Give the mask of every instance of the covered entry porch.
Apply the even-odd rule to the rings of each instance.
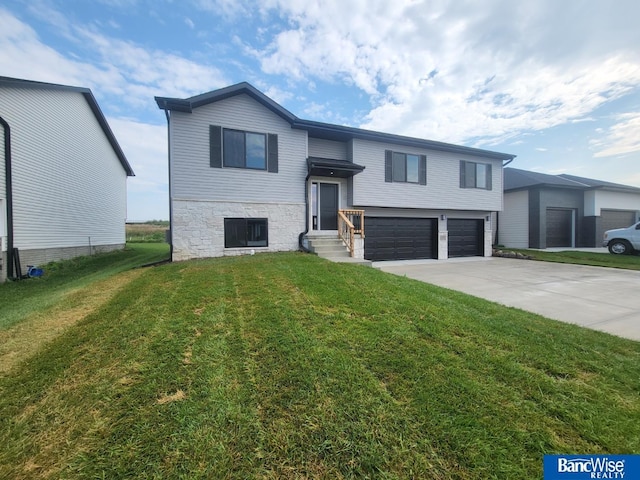
[[[364,258],[364,210],[360,210],[349,208],[348,195],[349,179],[364,170],[364,167],[347,161],[314,157],[309,157],[307,161],[308,167],[307,183],[308,193],[308,227],[307,238],[317,245],[321,243],[333,245],[336,250],[341,243],[350,257],[357,258]],[[340,242],[331,242],[331,239],[338,239]]]

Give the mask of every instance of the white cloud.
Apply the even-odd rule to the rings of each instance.
[[[167,160],[167,132],[166,125],[152,125],[125,118],[108,118],[108,122],[134,171],[136,176],[129,180],[129,192],[135,192],[164,191],[168,183]]]
[[[198,9],[228,18],[228,19],[239,18],[249,16],[254,7],[250,4],[244,5],[242,1],[234,0],[192,0],[192,4]]]
[[[264,73],[282,75],[301,83],[313,79],[351,84],[369,95],[374,105],[362,127],[454,142],[474,141],[479,145],[497,144],[527,131],[545,129],[562,124],[589,120],[595,109],[628,93],[640,83],[640,35],[631,18],[640,14],[640,4],[626,0],[614,4],[584,3],[573,0],[525,2],[493,0],[483,2],[399,0],[395,1],[331,0],[301,2],[293,0],[265,0],[262,9],[276,11],[288,21],[288,27],[276,34],[266,48],[248,46],[246,51],[259,58]]]
[[[0,23],[3,27],[0,31],[0,74],[8,76],[91,88],[99,99],[109,95],[118,96],[117,104],[154,109],[153,95],[188,96],[226,85],[228,81],[223,73],[216,67],[201,64],[186,58],[160,50],[144,48],[132,42],[106,36],[89,27],[67,24],[62,28],[60,16],[52,15],[57,27],[61,27],[70,39],[82,48],[90,49],[92,61],[79,60],[73,56],[66,56],[44,44],[33,29],[5,10],[0,9]]]
[[[147,102],[156,94],[180,96],[188,96],[225,85],[228,83],[223,73],[215,67],[200,64],[180,56],[162,51],[143,48],[131,42],[109,37],[86,28],[76,28],[77,35],[82,41],[86,42],[99,53],[103,64],[117,67],[118,71],[122,73],[123,80],[121,84],[114,86],[117,90],[124,89],[133,99],[142,98]]]
[[[113,75],[113,72],[101,70],[90,64],[75,61],[67,58],[55,50],[41,43],[35,31],[5,10],[0,9],[0,23],[3,27],[0,31],[0,74],[7,76],[56,83],[61,83],[79,86],[86,86],[86,78],[98,78]],[[30,61],[24,61],[25,57]]]
[[[604,135],[597,139],[593,139],[589,142],[596,158],[624,155],[637,152],[640,152],[640,112],[630,112],[618,116],[615,124],[606,131],[599,129]]]
[[[291,98],[292,98],[293,94],[291,91],[283,89],[275,85],[269,84],[265,82],[258,80],[255,85],[270,98],[279,103],[282,103]]]

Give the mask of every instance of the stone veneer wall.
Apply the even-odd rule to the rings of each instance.
[[[248,254],[253,250],[257,252],[296,251],[298,247],[298,235],[305,229],[305,203],[261,203],[239,202],[221,202],[194,200],[173,200],[173,241],[173,261],[177,261],[200,258]],[[224,218],[268,218],[268,247],[224,248]]]
[[[438,232],[437,257],[439,259],[448,259],[448,230],[442,230]]]
[[[355,235],[354,242],[354,253],[353,258],[362,259],[364,259],[364,238],[360,235]]]
[[[493,254],[493,232],[490,230],[485,230],[484,233],[484,256],[487,257],[491,257]]]

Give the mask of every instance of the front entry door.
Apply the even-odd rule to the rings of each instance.
[[[339,206],[338,193],[339,189],[337,184],[329,183],[314,183],[312,188],[313,200],[313,211],[314,218],[313,226],[314,230],[337,230],[337,214]]]

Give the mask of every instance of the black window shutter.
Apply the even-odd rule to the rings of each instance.
[[[460,163],[460,188],[465,188],[466,184],[465,178],[466,168],[466,162],[461,160]]]
[[[210,167],[215,168],[222,168],[222,129],[220,126],[216,126],[210,125]]]
[[[385,182],[392,182],[392,174],[393,176],[392,167],[392,153],[390,150],[386,150],[385,153]]]
[[[278,173],[278,138],[277,134],[268,134],[268,142],[267,151],[268,149],[267,158],[267,168],[268,172]]]
[[[486,186],[487,190],[492,190],[492,166],[491,164],[487,164],[486,177]]]
[[[427,183],[426,155],[420,155],[419,160],[419,183],[422,185],[426,185]]]

